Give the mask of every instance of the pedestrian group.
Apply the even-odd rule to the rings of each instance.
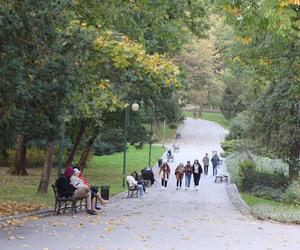
[[[204,171],[198,159],[195,159],[192,165],[188,160],[185,166],[182,162],[177,166],[175,170],[176,182],[176,188],[177,190],[182,188],[183,178],[185,179],[185,190],[190,189],[192,176],[193,176],[194,185],[195,191],[199,191],[199,183],[202,174],[208,175],[208,171],[210,160],[207,152],[202,160],[204,168]],[[159,172],[159,176],[161,179],[162,190],[163,189],[167,188],[168,179],[169,179],[171,171],[170,167],[166,161],[161,166]],[[213,176],[217,174],[217,167],[220,163],[220,159],[216,152],[211,159],[211,161],[213,168]]]

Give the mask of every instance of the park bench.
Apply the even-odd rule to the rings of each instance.
[[[81,211],[83,206],[84,207],[86,208],[86,200],[85,198],[81,198],[77,199],[73,197],[63,197],[59,196],[56,186],[52,184],[52,186],[54,193],[55,199],[55,203],[53,213],[54,214],[58,215],[59,213],[62,208],[64,213],[67,209],[70,209],[72,213],[77,213],[77,209],[78,207]],[[76,204],[79,203],[78,205]]]
[[[173,144],[173,150],[174,154],[175,152],[179,152],[180,148],[179,145]]]
[[[127,184],[128,189],[128,193],[127,198],[132,197],[130,198],[134,197],[138,198],[139,192],[138,187],[137,185],[131,186],[130,187],[128,182],[126,182]]]
[[[221,182],[228,182],[228,176],[226,175],[216,175],[215,179],[215,183],[219,180]]]

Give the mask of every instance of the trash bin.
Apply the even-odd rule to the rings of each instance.
[[[158,167],[160,168],[162,164],[162,159],[158,159]]]
[[[110,186],[101,186],[101,197],[106,200],[109,200],[109,192]]]

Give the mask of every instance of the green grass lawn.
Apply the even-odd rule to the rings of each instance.
[[[92,183],[96,185],[110,185],[110,194],[115,195],[125,190],[122,186],[122,180],[123,158],[123,153],[116,153],[108,156],[94,156],[92,160],[89,162],[88,167],[85,171],[85,174]],[[126,156],[126,174],[129,175],[132,171],[136,171],[140,174],[140,170],[148,166],[148,160],[149,146],[145,145],[142,150],[138,150],[131,146],[128,148]],[[152,146],[151,165],[154,165],[160,157],[161,157],[165,150],[163,147]]]
[[[30,211],[30,209],[35,210],[41,207],[48,207],[54,205],[54,197],[51,185],[55,182],[57,175],[56,169],[52,169],[49,188],[47,195],[38,195],[37,192],[42,170],[41,168],[28,168],[29,176],[12,176],[6,173],[9,169],[1,166],[0,171],[1,176],[0,181],[0,215],[1,213],[1,209],[7,207],[7,202],[11,203],[12,209],[17,211],[26,205]],[[122,186],[123,153],[117,153],[109,156],[93,156],[89,162],[87,167],[84,171],[84,176],[94,185],[110,185],[110,195],[113,196],[125,190]],[[138,150],[131,146],[130,145],[127,151],[127,169],[126,173],[129,174],[136,169],[140,174],[140,170],[148,165],[148,156],[149,148],[146,144],[142,150]],[[152,159],[151,163],[153,166],[166,150],[162,147],[152,146]]]
[[[250,207],[252,207],[256,205],[265,205],[280,206],[282,203],[265,199],[250,195],[251,194],[245,193],[241,193],[241,195],[246,204]]]
[[[206,120],[215,122],[219,124],[226,129],[229,129],[230,121],[225,118],[222,113],[218,112],[202,112],[202,115],[199,117],[198,118]],[[184,113],[184,117],[193,117],[193,114],[194,113],[185,111]]]
[[[282,202],[278,202],[261,198],[256,197],[248,194],[246,193],[241,193],[242,198],[251,209],[251,213],[257,217],[261,219],[270,219],[282,222],[289,223],[295,223],[300,224],[300,205],[294,204],[287,204]]]

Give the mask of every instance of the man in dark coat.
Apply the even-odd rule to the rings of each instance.
[[[213,167],[213,176],[216,175],[217,175],[217,166],[219,165],[220,161],[219,157],[218,156],[216,152],[215,154],[212,158],[211,160]]]

